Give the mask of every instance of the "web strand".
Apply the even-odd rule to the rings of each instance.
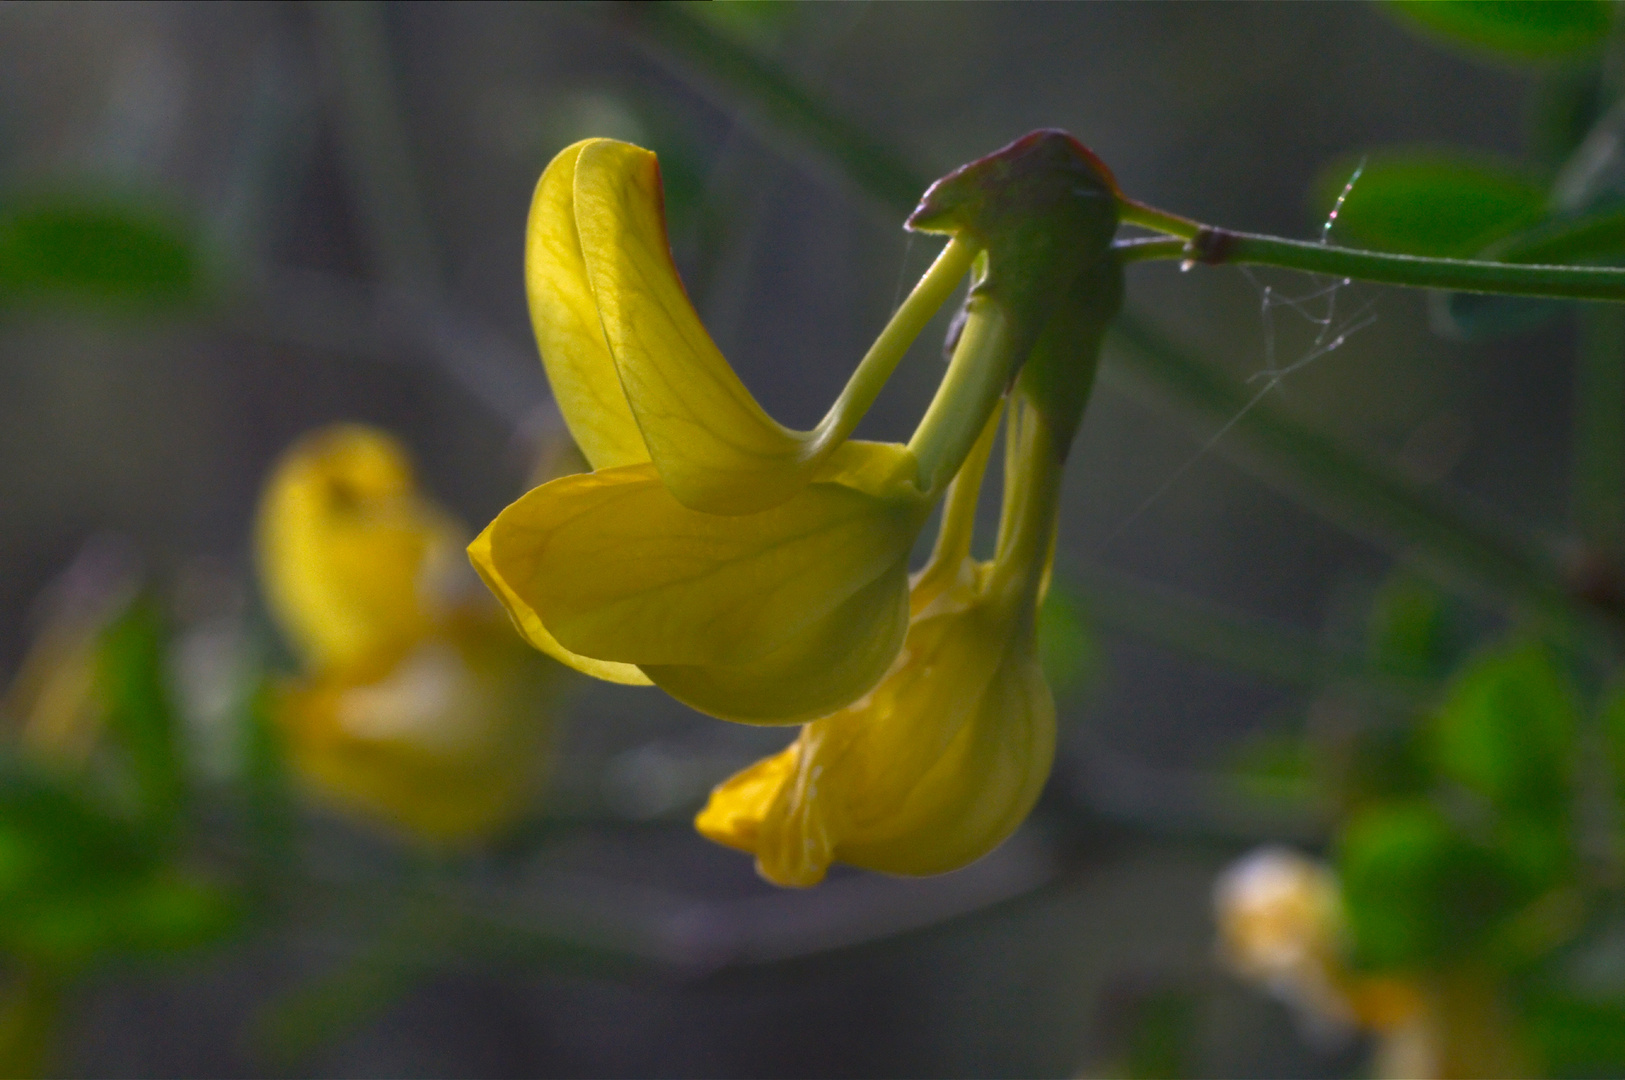
[[[1153,507],[1272,391],[1284,388],[1284,380],[1344,346],[1356,333],[1376,323],[1375,300],[1369,300],[1350,314],[1339,318],[1338,301],[1341,291],[1352,284],[1349,278],[1338,278],[1297,295],[1286,294],[1274,285],[1262,283],[1248,267],[1237,267],[1259,293],[1262,334],[1263,368],[1247,378],[1247,385],[1264,383],[1245,403],[1102,541],[1098,549],[1103,552]],[[1289,311],[1314,328],[1314,337],[1303,354],[1283,367],[1278,361],[1277,311]],[[1320,243],[1328,243],[1332,226],[1367,164],[1363,158],[1341,191],[1321,229]]]

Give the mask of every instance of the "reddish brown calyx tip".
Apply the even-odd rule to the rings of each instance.
[[[1121,193],[1111,171],[1088,147],[1067,132],[1057,129],[1037,129],[992,153],[957,168],[931,185],[905,224],[911,231],[950,232],[973,227],[991,211],[996,214],[1017,209],[1041,213],[1051,205],[1080,196],[1109,196],[1114,203]]]

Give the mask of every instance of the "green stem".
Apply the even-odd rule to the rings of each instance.
[[[1126,199],[1120,199],[1122,222],[1166,232],[1185,241],[1176,251],[1170,243],[1130,246],[1136,261],[1153,258],[1182,258],[1187,265],[1253,264],[1401,286],[1540,297],[1625,301],[1625,268],[1558,266],[1437,258],[1357,250],[1313,242],[1226,230],[1187,219]]]
[[[950,486],[945,500],[940,527],[927,566],[952,573],[957,572],[957,563],[970,555],[975,523],[982,483],[1003,409],[1000,404],[989,418],[982,433]]]
[[[970,267],[976,253],[975,245],[955,237],[943,250],[894,314],[856,368],[839,397],[814,430],[815,439],[821,444],[841,442],[848,437],[878,396],[898,364],[921,332],[948,299]]]
[[[1001,302],[971,290],[964,327],[943,380],[908,445],[919,462],[921,485],[931,499],[940,494],[959,470],[1005,390],[1018,359],[1014,354],[1016,326]]]
[[[993,572],[986,588],[988,594],[1003,598],[1024,622],[1034,614],[1053,543],[1060,500],[1065,452],[1049,414],[1033,406],[1024,393],[1013,394],[1006,434],[1005,490]]]
[[[1613,307],[1589,306],[1581,312],[1581,337],[1575,382],[1572,481],[1572,518],[1582,538],[1604,550],[1615,550],[1625,536],[1625,312]]]

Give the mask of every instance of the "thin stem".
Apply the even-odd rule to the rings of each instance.
[[[931,498],[941,493],[963,463],[1010,380],[1011,373],[1018,358],[1012,355],[1012,323],[1002,304],[973,290],[964,327],[943,381],[908,445],[919,462],[921,485]]]
[[[986,587],[989,594],[1006,598],[1023,619],[1035,610],[1053,546],[1063,477],[1064,454],[1051,424],[1051,417],[1018,393],[1011,404],[1006,436],[1005,492],[993,573]]]
[[[981,487],[1003,410],[1001,401],[989,418],[981,434],[949,488],[938,533],[928,564],[932,567],[956,567],[959,561],[970,555]]]
[[[1207,226],[1200,222],[1156,208],[1119,194],[1118,200],[1120,220],[1123,224],[1140,226],[1187,240],[1195,239]]]
[[[1274,266],[1311,273],[1402,286],[1457,291],[1590,300],[1625,301],[1625,268],[1539,265],[1438,258],[1356,250],[1318,243],[1204,227],[1175,251],[1170,244],[1135,252],[1137,261],[1152,258],[1181,258],[1189,265],[1249,264]]]
[[[950,296],[969,269],[977,250],[973,244],[955,237],[943,250],[894,314],[856,368],[836,402],[814,430],[815,436],[821,444],[839,442],[847,438],[870,407],[911,345]]]
[[[1111,247],[1121,263],[1182,258],[1185,253],[1185,240],[1169,237],[1148,237],[1115,241]]]

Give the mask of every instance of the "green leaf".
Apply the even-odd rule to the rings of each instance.
[[[0,206],[0,306],[66,301],[125,307],[170,304],[186,299],[196,290],[200,275],[197,254],[185,233],[173,222],[147,209],[110,200],[57,195]]]
[[[1546,990],[1530,994],[1522,1004],[1529,1039],[1539,1052],[1551,1075],[1592,1077],[1625,1075],[1625,999],[1599,999]]]
[[[1356,815],[1340,838],[1338,863],[1355,962],[1362,967],[1379,970],[1435,968],[1476,951],[1525,895],[1495,852],[1458,832],[1433,806],[1415,801],[1375,807]]]
[[[57,777],[22,762],[0,759],[0,922],[7,908],[35,897],[77,890],[92,882],[136,874],[151,863],[153,853],[137,833]]]
[[[90,882],[78,891],[38,898],[7,913],[0,927],[6,949],[60,969],[82,966],[110,956],[149,956],[178,952],[217,940],[236,924],[240,907],[234,894],[216,883],[167,868],[159,868],[133,879]]]
[[[1388,0],[1387,9],[1417,30],[1472,52],[1523,62],[1561,60],[1600,50],[1608,35],[1612,16],[1611,5],[1600,0]]]
[[[1463,638],[1459,614],[1442,592],[1414,576],[1402,573],[1393,575],[1378,591],[1371,614],[1367,652],[1371,666],[1382,673],[1404,679],[1430,679],[1442,676],[1455,658]]]
[[[1566,816],[1577,715],[1574,694],[1544,649],[1534,644],[1496,650],[1477,659],[1459,674],[1432,726],[1433,745],[1440,773],[1505,809],[1546,819]]]
[[[136,600],[104,633],[100,651],[100,673],[110,729],[126,753],[132,776],[140,815],[154,830],[163,831],[174,825],[186,802],[187,786],[178,737],[175,711],[168,691],[165,664],[165,623],[154,601],[149,597]]]
[[[1330,237],[1345,246],[1431,257],[1469,257],[1500,237],[1536,224],[1546,215],[1546,192],[1521,170],[1494,159],[1452,151],[1415,148],[1390,148],[1367,157],[1336,218]],[[1358,159],[1342,158],[1323,169],[1314,186],[1314,203],[1324,221],[1360,164]]]

